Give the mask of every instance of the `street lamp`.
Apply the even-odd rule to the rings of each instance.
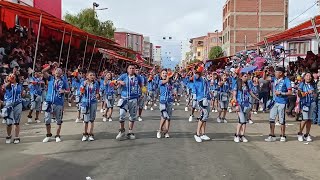
[[[99,4],[95,2],[93,2],[93,10],[95,15],[95,11],[98,10],[106,10],[109,8],[105,8],[95,9],[99,7]]]

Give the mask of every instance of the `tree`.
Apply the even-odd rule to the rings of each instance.
[[[221,47],[219,46],[214,46],[216,47],[212,47],[209,52],[209,59],[212,59],[210,60],[218,58],[223,56],[223,51]]]
[[[109,20],[101,22],[96,15],[95,11],[91,8],[87,8],[80,11],[78,14],[74,15],[67,13],[64,17],[65,21],[79,28],[92,34],[108,38],[113,38],[114,36],[115,26],[114,28],[113,22]]]

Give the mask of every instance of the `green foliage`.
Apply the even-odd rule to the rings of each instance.
[[[191,64],[199,62],[201,62],[201,60],[197,59],[193,59],[195,60],[192,60],[186,64]]]
[[[107,21],[102,22],[97,18],[96,14],[93,9],[89,8],[82,10],[77,14],[75,15],[68,13],[64,16],[65,21],[75,26],[79,27],[79,28],[92,34],[108,38],[113,38],[114,36],[115,26],[114,28],[113,22],[109,20]]]
[[[216,47],[212,47],[209,52],[209,59],[212,60],[218,58],[223,57],[223,51],[221,47],[219,46],[214,46]]]

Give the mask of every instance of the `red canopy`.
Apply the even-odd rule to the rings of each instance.
[[[83,36],[83,38],[86,38],[87,36],[92,39],[101,41],[106,42],[112,44],[117,44],[117,43],[107,38],[99,36],[94,35],[84,31],[75,26],[72,25],[60,19],[59,19],[48,13],[39,9],[18,4],[5,1],[0,1],[1,15],[1,21],[2,21],[6,22],[8,27],[14,27],[15,23],[15,15],[32,20],[34,22],[38,22],[40,21],[40,17],[42,14],[42,24],[53,28],[57,30],[63,31],[65,27],[66,32],[74,32],[72,33],[79,36]]]
[[[314,33],[314,28],[313,28],[311,20],[309,20],[305,22],[287,30],[283,32],[273,35],[266,37],[267,41],[268,44],[293,38],[306,36],[309,35],[313,35]],[[317,16],[313,19],[315,19],[315,25],[317,29],[318,32],[320,32],[320,16]],[[256,45],[263,45],[264,43],[264,41],[260,42]]]
[[[152,69],[153,67],[149,65],[142,63],[136,62],[138,61],[130,58],[128,58],[119,54],[118,53],[111,50],[110,50],[99,48],[99,51],[102,53],[104,53],[117,59],[119,59],[134,63],[135,63],[143,67],[149,68]]]

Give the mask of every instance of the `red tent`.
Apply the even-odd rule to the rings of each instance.
[[[273,35],[266,37],[267,42],[268,44],[293,38],[306,36],[308,35],[312,35],[315,33],[312,24],[311,20],[309,20],[305,22],[287,30],[283,32]],[[316,16],[314,19],[315,21],[315,25],[318,32],[320,32],[320,16]],[[260,42],[256,45],[264,45],[264,41]]]

